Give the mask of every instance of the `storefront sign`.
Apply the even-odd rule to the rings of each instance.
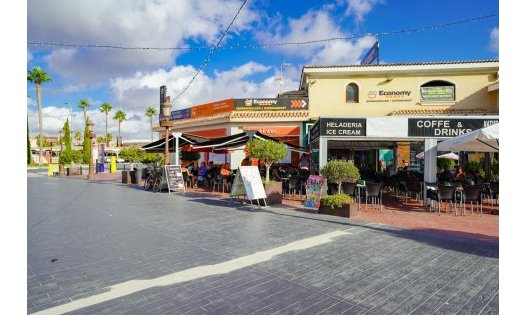
[[[242,129],[247,130],[256,130],[265,135],[271,136],[272,137],[295,136],[299,136],[300,134],[300,127],[298,126],[266,126],[264,127],[245,127]]]
[[[412,91],[408,90],[370,90],[367,94],[366,102],[408,102],[412,101]]]
[[[220,113],[229,112],[234,109],[234,99],[229,99],[216,102],[195,106],[191,108],[191,118],[205,117]]]
[[[455,93],[454,86],[432,86],[428,87],[420,87],[421,95],[421,101],[455,101]]]
[[[315,175],[310,175],[307,181],[306,186],[306,196],[307,200],[303,203],[306,208],[317,209],[320,207],[320,202],[322,194],[323,181],[323,177]]]
[[[191,109],[189,108],[185,108],[187,109],[176,110],[171,112],[170,120],[175,120],[190,119],[191,117]]]
[[[320,118],[320,136],[354,137],[362,137],[366,135],[366,119],[362,118],[361,119],[343,118]]]
[[[162,113],[162,106],[165,102],[166,98],[166,86],[161,86],[160,89],[160,102],[159,113]]]
[[[308,144],[310,144],[318,140],[320,135],[320,120],[319,120],[311,127],[310,128],[308,132]]]
[[[234,110],[239,111],[266,111],[289,110],[308,110],[308,98],[262,98],[260,99],[253,98],[249,99],[234,99]]]
[[[413,137],[455,137],[469,132],[473,130],[482,128],[499,122],[498,120],[492,119],[449,119],[445,118],[441,119],[424,119],[408,118],[408,136]]]
[[[165,167],[165,171],[168,189],[169,193],[173,190],[176,191],[185,191],[184,181],[183,178],[182,171],[180,165],[166,165]]]

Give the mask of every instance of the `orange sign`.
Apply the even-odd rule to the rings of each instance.
[[[195,131],[191,131],[187,133],[191,134],[209,138],[216,138],[223,137],[227,136],[227,132],[226,128],[220,128],[218,129],[214,129]]]
[[[191,107],[191,117],[194,118],[210,116],[214,114],[228,112],[233,111],[234,107],[234,99],[229,99],[206,104]]]
[[[300,127],[298,126],[266,126],[262,127],[245,127],[242,129],[247,130],[256,130],[265,135],[273,137],[290,136],[299,136],[300,134]]]

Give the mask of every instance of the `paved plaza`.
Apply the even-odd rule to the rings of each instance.
[[[121,184],[109,180],[89,181],[77,178],[48,177],[28,172],[28,201],[27,303],[28,313],[57,314],[61,313],[82,314],[251,314],[430,314],[434,313],[495,314],[499,312],[499,251],[498,240],[471,238],[430,230],[403,229],[381,224],[302,212],[277,207],[253,208],[194,193],[150,193],[138,186]]]

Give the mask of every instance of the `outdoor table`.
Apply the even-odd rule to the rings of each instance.
[[[361,201],[361,190],[366,188],[366,185],[364,184],[357,183],[356,186],[358,193],[358,198],[357,196],[358,202],[358,209],[360,209]]]

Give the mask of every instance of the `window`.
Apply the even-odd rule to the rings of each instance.
[[[433,102],[455,101],[455,85],[449,82],[440,80],[435,80],[423,84],[420,88],[421,97],[421,101]]]
[[[346,102],[351,103],[358,103],[359,101],[359,90],[357,85],[353,83],[351,83],[347,85],[346,90]]]

